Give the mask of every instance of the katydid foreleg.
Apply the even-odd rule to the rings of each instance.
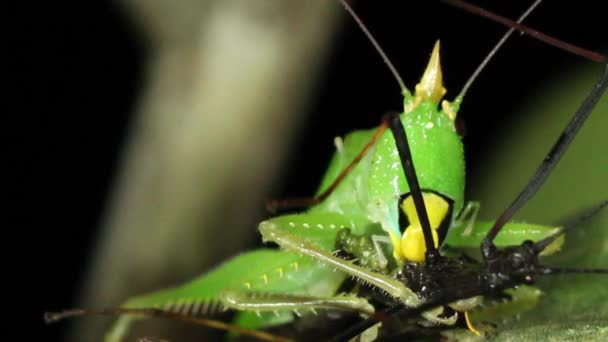
[[[373,285],[383,290],[391,296],[399,300],[407,306],[418,306],[422,301],[415,293],[398,280],[384,274],[373,272],[365,268],[348,261],[341,259],[330,253],[317,248],[310,243],[299,237],[277,228],[275,225],[262,223],[259,228],[263,241],[276,243],[283,248],[287,250],[305,255],[347,274],[357,278],[362,281]]]

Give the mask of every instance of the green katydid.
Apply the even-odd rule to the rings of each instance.
[[[412,199],[392,133],[386,131],[388,123],[384,123],[381,130],[356,131],[337,143],[337,150],[317,194],[324,199],[302,214],[283,215],[261,223],[260,230],[264,239],[276,242],[289,251],[259,250],[240,255],[190,283],[181,287],[135,298],[126,302],[125,307],[153,307],[187,313],[212,313],[223,306],[245,311],[236,321],[243,326],[257,327],[292,320],[292,312],[326,307],[350,310],[369,314],[374,310],[364,299],[351,296],[336,295],[346,276],[351,275],[380,288],[409,306],[419,306],[423,301],[418,295],[390,276],[389,272],[407,261],[420,262],[426,258],[426,251],[432,245],[448,244],[453,247],[469,248],[478,246],[492,223],[476,220],[478,204],[464,204],[464,161],[461,141],[454,129],[454,119],[462,98],[458,98],[452,103],[444,102],[440,111],[436,109],[445,91],[441,83],[438,46],[437,44],[426,72],[415,94],[404,89],[404,112],[400,117],[406,129],[425,206],[429,209],[431,230],[425,230]],[[509,223],[494,242],[498,245],[513,245],[527,239],[538,241],[555,233],[556,227]],[[336,258],[332,253],[337,247],[359,258],[359,265]],[[108,337],[113,340],[123,333],[132,317],[124,316]],[[343,179],[339,175],[362,150],[366,151]],[[254,291],[268,295],[266,301],[255,299]],[[294,300],[291,296],[317,299],[306,303]],[[258,320],[251,312],[272,311]],[[336,178],[342,180],[334,189],[331,185]],[[436,316],[426,315],[430,320],[443,321]],[[356,246],[350,241],[362,236]],[[333,189],[327,196],[322,196],[326,189]],[[510,232],[519,236],[509,239]],[[559,239],[552,246],[559,247]],[[282,311],[277,317],[273,311]]]

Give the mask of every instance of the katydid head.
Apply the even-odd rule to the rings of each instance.
[[[392,137],[377,137],[373,164],[382,166],[374,166],[370,172],[369,197],[380,199],[381,203],[391,202],[391,209],[397,209],[387,225],[392,229],[387,229],[393,246],[393,254],[396,260],[424,261],[427,254],[436,255],[440,244],[439,237],[445,237],[445,231],[438,233],[441,223],[453,218],[452,214],[462,209],[464,193],[464,168],[463,145],[454,125],[458,103],[451,103],[442,99],[446,92],[443,82],[440,58],[440,45],[438,40],[435,44],[427,66],[413,95],[406,89],[389,59],[358,17],[344,0],[342,3],[369,39],[395,76],[402,89],[404,97],[404,110],[402,114],[392,113],[384,117],[381,127],[393,130]],[[398,224],[397,218],[407,216],[410,225],[402,226]],[[414,169],[414,159],[421,172],[418,175]],[[402,164],[403,172],[397,168]],[[409,130],[407,137],[404,126]],[[411,150],[408,141],[412,141]],[[433,219],[429,222],[429,213]],[[398,196],[400,201],[393,201]],[[442,109],[438,109],[440,101]]]
[[[471,77],[456,100],[450,103],[444,99],[441,103],[442,111],[436,110],[446,91],[443,82],[439,51],[439,40],[435,45],[426,69],[413,95],[406,89],[397,71],[375,39],[346,1],[340,0],[343,5],[372,44],[392,73],[400,86],[404,97],[404,116],[400,119],[397,115],[384,121],[384,126],[392,129],[395,145],[389,144],[391,150],[385,153],[385,159],[390,159],[392,165],[399,163],[393,151],[396,144],[405,179],[402,174],[397,176],[398,188],[406,190],[398,196],[408,195],[414,205],[408,213],[400,201],[398,211],[401,216],[405,215],[418,225],[403,227],[393,227],[393,231],[389,231],[396,259],[420,262],[429,259],[437,259],[439,244],[437,230],[440,226],[435,222],[429,222],[428,216],[440,211],[442,206],[436,207],[425,202],[428,188],[449,200],[452,221],[464,206],[464,163],[462,142],[456,133],[455,123],[456,115],[465,93],[481,70],[513,31],[509,31],[496,46]],[[377,176],[372,169],[371,178],[381,183],[395,182],[395,178],[383,170]],[[380,143],[375,149],[381,152],[386,144]],[[520,21],[527,16],[538,2],[521,17]],[[414,162],[417,169],[422,170],[418,174],[414,168]],[[444,237],[445,231],[438,235]],[[454,181],[445,182],[446,178]],[[381,189],[382,185],[373,187]],[[412,143],[408,143],[408,136]]]

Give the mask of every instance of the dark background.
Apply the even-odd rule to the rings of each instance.
[[[2,126],[10,150],[7,177],[10,201],[16,207],[8,210],[5,263],[10,266],[5,281],[15,285],[18,313],[8,313],[27,317],[25,332],[41,331],[42,340],[58,340],[65,324],[47,327],[42,324],[42,311],[73,305],[114,176],[127,130],[142,83],[146,45],[119,6],[111,2],[41,2],[32,1],[6,11],[15,14],[9,22],[7,84],[10,89],[5,116],[8,123]],[[307,195],[315,189],[333,149],[332,138],[355,129],[376,126],[384,111],[402,108],[399,88],[374,50],[351,20],[345,18],[342,32],[337,35],[304,125],[301,129],[272,196]],[[447,98],[452,99],[504,30],[498,25],[442,4],[429,1],[396,1],[386,2],[358,1],[355,8],[386,51],[411,89],[420,76],[435,40],[441,38]],[[459,114],[465,125],[466,166],[473,169],[489,151],[483,147],[517,114],[512,109],[555,72],[579,62],[591,63],[526,37],[516,37],[507,44],[473,86]],[[547,1],[525,23],[583,47],[605,51],[606,31],[601,11],[593,1]],[[514,19],[528,5],[528,1],[475,1]]]

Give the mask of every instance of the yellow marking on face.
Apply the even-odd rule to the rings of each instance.
[[[426,246],[423,232],[421,226],[410,226],[405,231],[400,242],[400,248],[402,256],[404,259],[415,262],[422,262],[425,260]],[[432,236],[435,247],[438,248],[438,235],[436,230],[432,228]]]
[[[279,276],[281,278],[283,278],[284,275],[283,268],[278,268]]]
[[[262,276],[264,283],[265,284],[267,285],[268,283],[268,278],[267,274],[264,273]]]
[[[393,246],[393,255],[396,260],[403,260],[400,243],[400,237],[391,231],[389,234],[390,239]]]
[[[300,270],[299,269],[299,265],[298,262],[293,262],[292,265],[295,270],[296,271]]]
[[[250,282],[245,282],[244,285],[247,289],[251,289],[251,287],[252,287]]]
[[[425,260],[426,246],[423,232],[412,196],[408,196],[401,204],[401,209],[408,218],[410,225],[407,227],[399,240],[394,234],[390,234],[394,249],[394,255],[397,260],[407,260],[417,262],[422,262]],[[423,198],[432,230],[433,243],[438,249],[439,241],[437,230],[445,218],[449,211],[449,203],[439,195],[432,193],[422,192]]]

